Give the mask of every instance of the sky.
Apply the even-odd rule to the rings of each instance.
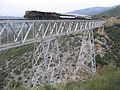
[[[69,12],[70,11],[82,9],[92,7],[108,7],[116,5],[120,5],[120,0],[0,0],[0,15],[9,16],[22,16],[25,12],[26,10],[30,10],[45,11],[49,11],[61,13]]]

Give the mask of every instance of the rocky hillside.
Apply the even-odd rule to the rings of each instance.
[[[96,15],[93,15],[93,17],[99,19],[103,18],[107,18],[107,19],[111,17],[115,17],[119,19],[120,17],[120,5],[116,6],[115,6],[109,10],[106,11]]]
[[[20,83],[18,84],[22,83],[25,84],[27,83],[28,85],[28,82],[26,82],[26,79],[30,79],[31,78],[30,76],[32,75],[28,74],[30,71],[32,66],[31,65],[31,60],[33,59],[32,54],[33,56],[32,50],[33,46],[31,45],[27,46],[25,46],[12,49],[1,52],[0,53],[0,90],[4,90],[3,89],[4,86],[5,90],[8,89],[5,87],[8,87],[11,82],[15,82],[17,86],[18,82]]]
[[[117,6],[107,11],[100,14],[98,15],[104,16],[108,16],[113,17],[120,16],[120,5],[118,6]]]

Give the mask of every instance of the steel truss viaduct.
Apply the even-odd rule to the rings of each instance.
[[[33,84],[33,87],[44,84],[47,81],[49,84],[54,85],[64,82],[66,78],[66,74],[67,75],[71,77],[73,81],[78,79],[83,80],[88,77],[88,76],[90,74],[91,75],[95,74],[96,70],[95,53],[94,48],[94,44],[93,29],[96,28],[101,27],[104,25],[105,21],[93,20],[0,20],[0,51],[6,50],[7,49],[14,48],[20,46],[29,44],[34,43],[34,58],[32,64],[33,75],[31,79],[31,83]],[[66,66],[66,61],[61,59],[60,55],[59,42],[59,37],[66,35],[74,34],[76,33],[80,33],[82,38],[81,39],[80,51],[79,52],[78,60],[71,62],[70,62],[69,66]],[[88,75],[84,75],[82,75],[82,72],[86,72],[88,73]]]

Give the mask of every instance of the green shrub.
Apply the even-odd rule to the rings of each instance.
[[[98,75],[93,79],[88,81],[86,81],[86,85],[84,89],[85,90],[120,90],[120,69],[115,66],[116,65],[111,64],[107,66],[106,65],[104,72],[102,76]]]

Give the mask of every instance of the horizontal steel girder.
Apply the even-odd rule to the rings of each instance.
[[[94,28],[101,27],[105,22],[106,21],[94,20],[0,20],[0,51],[5,50],[7,49],[16,47],[33,43],[38,42],[40,42],[48,39],[48,40],[53,38],[58,37],[65,35],[69,35],[69,34],[81,32],[85,30],[89,30]]]

